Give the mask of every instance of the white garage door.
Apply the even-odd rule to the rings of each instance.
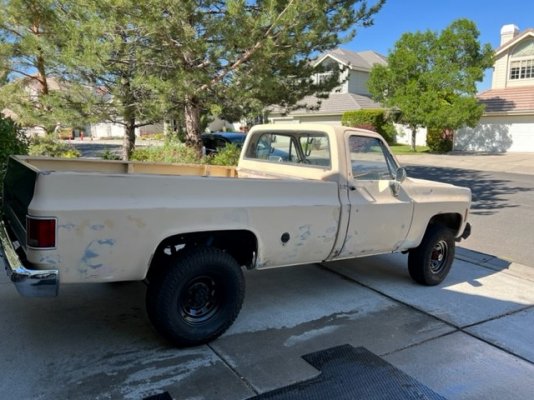
[[[477,127],[473,129],[469,128],[465,128],[457,131],[455,135],[454,144],[454,149],[460,151],[491,152],[534,152],[534,115],[532,116],[484,116]]]

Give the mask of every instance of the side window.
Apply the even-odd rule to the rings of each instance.
[[[387,154],[381,141],[377,139],[368,137],[354,135],[349,137],[349,146],[353,177],[357,180],[388,180],[393,179],[393,174],[390,168]]]

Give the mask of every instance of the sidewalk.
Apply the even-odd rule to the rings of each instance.
[[[527,174],[534,175],[534,153],[514,153],[492,154],[454,153],[443,155],[425,153],[417,155],[400,155],[396,156],[399,162],[403,165],[420,165],[483,171]]]

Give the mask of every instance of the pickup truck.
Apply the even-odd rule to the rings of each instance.
[[[355,128],[314,124],[258,125],[248,133],[237,167],[147,163],[82,159],[74,160],[16,156],[10,158],[4,182],[3,220],[0,227],[2,254],[7,273],[23,296],[56,296],[60,285],[143,280],[147,283],[146,301],[147,313],[156,330],[179,346],[199,345],[217,338],[234,322],[242,306],[245,288],[244,269],[259,269],[327,262],[394,252],[408,252],[408,273],[415,281],[424,285],[438,285],[447,276],[454,258],[456,241],[469,237],[470,225],[467,220],[471,199],[470,189],[446,184],[410,178],[391,153],[386,142],[376,133]]]

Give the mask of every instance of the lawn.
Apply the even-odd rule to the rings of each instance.
[[[426,146],[416,146],[416,152],[413,151],[411,145],[399,144],[394,144],[389,146],[393,154],[398,155],[415,155],[423,153],[428,153],[430,149]]]

